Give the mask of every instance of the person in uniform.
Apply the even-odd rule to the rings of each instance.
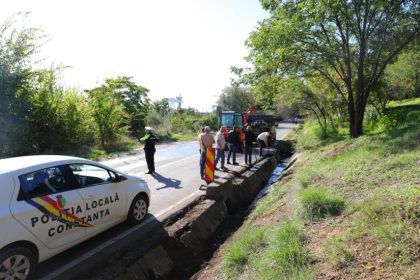
[[[159,140],[159,138],[152,132],[152,128],[150,127],[145,127],[146,134],[141,138],[140,137],[140,141],[145,142],[144,148],[146,160],[148,168],[148,172],[145,173],[147,174],[152,174],[155,172],[154,155],[156,151],[155,146],[155,145]]]

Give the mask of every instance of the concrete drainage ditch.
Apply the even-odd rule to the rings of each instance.
[[[99,261],[91,260],[92,264],[75,276],[67,279],[188,279],[215,249],[214,236],[221,225],[226,224],[230,216],[247,208],[267,182],[279,161],[290,156],[292,152],[292,146],[290,142],[284,141],[277,141],[276,148],[270,150],[272,156],[261,160],[252,168],[248,170],[244,167],[227,178],[218,178],[212,183],[207,186],[206,197],[201,197],[187,208],[170,218],[164,225],[156,224],[149,235],[140,237],[135,240],[130,240],[117,251],[109,251],[105,261]]]

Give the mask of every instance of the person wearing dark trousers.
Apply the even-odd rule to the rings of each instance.
[[[228,136],[229,150],[227,158],[227,164],[231,164],[230,162],[230,158],[232,154],[232,160],[233,160],[232,164],[234,165],[238,165],[238,163],[236,161],[236,154],[238,145],[240,141],[240,135],[238,131],[237,132],[238,128],[235,124],[233,127],[233,130],[229,132]]]
[[[148,168],[148,172],[145,173],[148,174],[152,174],[155,172],[154,155],[156,151],[155,146],[155,145],[157,141],[158,143],[159,139],[153,132],[152,134],[152,128],[150,127],[145,127],[146,133],[140,140],[141,141],[145,142],[144,148],[146,160]]]
[[[219,170],[217,167],[217,165],[219,161],[220,158],[221,162],[221,169],[222,171],[226,171],[228,170],[225,166],[225,145],[226,143],[224,135],[226,128],[225,126],[221,126],[220,130],[217,132],[215,140],[216,142],[216,154],[214,166],[215,166],[215,170]]]
[[[245,164],[249,166],[253,165],[252,164],[252,145],[256,138],[255,134],[253,133],[250,126],[248,125],[244,125],[246,126],[242,129],[245,135],[244,145],[245,157]]]

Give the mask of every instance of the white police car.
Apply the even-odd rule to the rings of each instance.
[[[133,224],[137,224],[143,220],[147,213],[150,202],[150,192],[146,182],[139,177],[122,173],[96,162],[80,158],[64,156],[45,156],[41,155],[10,158],[0,160],[0,279],[25,279],[31,274],[36,264],[45,260],[125,220]]]

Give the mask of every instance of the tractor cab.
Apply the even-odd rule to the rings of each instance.
[[[244,140],[245,136],[241,128],[243,127],[243,114],[235,111],[221,111],[219,119],[221,127],[222,126],[226,126],[227,130],[224,133],[224,137],[226,138],[228,137],[228,133],[233,130],[233,126],[235,125],[241,130],[239,131],[240,143],[241,143],[238,148],[238,152],[242,150],[242,143]]]
[[[222,111],[220,115],[220,124],[226,126],[228,130],[232,130],[234,124],[241,128],[243,124],[243,118],[242,114],[235,111]]]

